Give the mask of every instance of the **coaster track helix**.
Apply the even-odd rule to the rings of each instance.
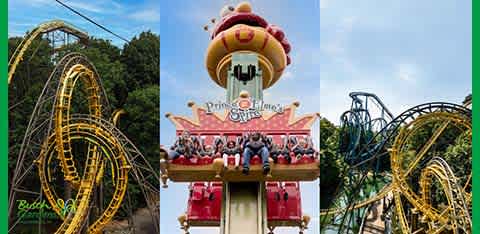
[[[123,111],[118,111],[113,114],[114,123],[104,120],[103,116],[108,115],[110,110],[103,87],[95,68],[86,57],[78,53],[70,53],[60,60],[46,83],[33,111],[17,160],[17,165],[10,188],[9,204],[9,212],[11,219],[10,232],[21,222],[21,217],[12,220],[16,196],[35,196],[40,201],[44,196],[52,208],[63,221],[55,233],[80,233],[86,231],[90,233],[102,233],[103,228],[113,219],[121,207],[125,207],[125,195],[129,201],[127,190],[130,178],[134,179],[144,197],[151,215],[153,229],[158,232],[159,175],[129,139],[114,125]],[[75,87],[82,89],[88,104],[88,114],[71,114],[72,102]],[[38,171],[42,192],[35,192],[24,180],[31,175],[35,166]],[[58,205],[58,201],[68,196],[73,197],[77,207],[65,213]],[[108,204],[104,207],[103,203],[106,198]],[[63,181],[66,186],[58,186]],[[64,194],[72,194],[76,191],[74,196]]]
[[[339,152],[346,164],[341,176],[345,180],[338,186],[332,207],[321,211],[321,228],[334,229],[339,233],[362,233],[368,214],[375,208],[373,205],[383,200],[383,210],[382,219],[387,220],[384,227],[393,226],[389,233],[435,233],[450,230],[445,233],[469,233],[471,229],[471,221],[469,211],[471,207],[471,166],[467,165],[456,166],[454,171],[451,167],[457,162],[471,162],[471,110],[463,106],[449,103],[436,102],[419,105],[408,110],[394,118],[375,95],[366,93],[352,93],[352,108],[343,114],[341,119]],[[470,144],[464,159],[461,155],[447,157],[445,152],[460,141]],[[366,106],[367,101],[359,102],[361,98],[377,100],[379,110],[373,111]],[[375,114],[381,116],[377,118],[370,117]]]

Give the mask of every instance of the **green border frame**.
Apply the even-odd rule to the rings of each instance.
[[[0,187],[0,209],[4,211],[0,222],[0,233],[8,233],[8,85],[7,81],[8,57],[8,0],[2,0],[0,8],[0,30],[2,41],[0,44],[0,56],[3,62],[0,63],[0,69],[3,76],[3,85],[0,86],[0,107],[1,111],[0,124],[0,136],[1,142],[0,144],[1,154],[0,164],[4,167],[0,171],[0,178],[3,178]],[[473,189],[472,193],[473,211],[473,218],[472,216],[473,226],[472,233],[480,233],[480,196],[475,195],[480,192],[480,181],[478,177],[480,174],[480,138],[475,133],[480,123],[480,113],[472,108],[473,114],[473,126],[472,143],[473,156],[472,160],[473,172]],[[479,47],[475,45],[475,42],[480,36],[475,28],[479,22],[479,16],[474,13],[480,11],[480,2],[472,0],[472,90],[473,94],[480,93],[480,81],[474,78],[478,76],[480,65],[478,58]]]
[[[480,2],[472,0],[472,71],[472,109],[473,121],[472,144],[472,151],[473,155],[472,160],[472,226],[472,233],[480,233],[480,196],[476,195],[480,192],[480,181],[478,177],[480,174],[480,155],[480,137],[477,136],[476,131],[478,130],[480,123],[480,113],[473,108],[473,102],[477,98],[474,94],[480,93],[480,83],[478,79],[478,76],[480,64],[478,58],[479,52],[479,47],[475,45],[475,41],[479,38],[478,32],[480,31],[475,30],[479,23],[479,15],[474,14],[479,12]]]
[[[2,217],[0,221],[0,233],[8,233],[8,81],[7,77],[8,69],[8,7],[8,0],[2,0],[0,8],[1,10],[0,14],[1,20],[0,30],[2,41],[0,48],[0,56],[3,62],[0,63],[1,74],[5,74],[2,77],[2,84],[0,87],[0,107],[1,111],[0,124],[0,137],[1,141],[0,146],[1,154],[0,165],[2,165],[0,172],[1,183],[0,188],[0,208],[2,211]]]

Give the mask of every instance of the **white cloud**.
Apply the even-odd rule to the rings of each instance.
[[[328,8],[329,4],[329,0],[320,0],[320,9],[324,9]]]
[[[418,69],[416,65],[415,64],[407,63],[400,63],[395,66],[395,77],[396,77],[401,80],[409,82],[414,82],[417,80],[418,76]]]
[[[122,10],[125,9],[125,6],[117,2],[112,0],[113,1],[109,1],[109,2],[114,8],[114,9],[118,10]]]
[[[89,12],[100,13],[105,11],[104,9],[97,5],[88,3],[86,2],[69,1],[64,3],[67,4],[73,8],[75,9],[89,11]]]
[[[352,31],[354,25],[357,21],[357,17],[353,16],[347,16],[342,19],[339,29],[343,32],[347,32],[348,33]]]
[[[194,24],[200,25],[202,26],[209,23],[211,18],[216,18],[217,20],[220,18],[219,13],[220,9],[226,4],[224,2],[216,0],[210,0],[208,4],[188,4],[185,9],[179,10],[177,17],[181,20],[185,20]],[[230,4],[233,5],[235,4]]]
[[[290,71],[286,71],[282,76],[283,79],[291,79],[293,77],[293,73],[289,70]]]
[[[160,20],[160,10],[156,8],[149,8],[147,9],[143,9],[135,12],[129,15],[129,18],[140,21],[149,22],[159,22]]]
[[[344,53],[345,52],[345,48],[339,40],[335,40],[324,44],[321,46],[321,50],[325,52],[325,54],[333,56],[339,55]]]
[[[125,8],[125,6],[115,1],[111,0],[84,1],[80,0],[62,0],[63,3],[70,6],[76,10],[84,11],[93,13],[114,14],[121,14]],[[9,0],[9,8],[11,4],[12,5],[31,7],[32,6],[36,8],[42,8],[54,6],[61,7],[60,4],[52,0],[31,0],[15,1]]]
[[[349,38],[354,26],[357,22],[357,17],[353,16],[347,16],[342,18],[338,24],[334,26],[334,31],[331,36],[321,40],[320,51],[322,51],[318,54],[323,54],[324,61],[330,60],[344,66],[345,70],[349,71],[353,70],[351,59],[349,57],[347,51],[347,43],[349,42]]]
[[[8,34],[9,39],[11,37],[23,37],[25,33],[20,31],[9,31]]]
[[[53,1],[49,0],[24,0],[24,4],[29,5],[37,6],[40,5],[44,6],[45,5],[52,5],[57,4]],[[9,0],[9,5],[12,5],[10,4],[17,1]]]
[[[208,78],[203,78],[208,82],[204,82],[201,86],[196,83],[189,82],[184,79],[179,79],[176,74],[165,69],[160,68],[160,84],[161,92],[173,93],[177,96],[182,97],[186,97],[199,103],[206,101],[217,100],[223,100],[225,97],[225,90],[221,88],[216,84]]]

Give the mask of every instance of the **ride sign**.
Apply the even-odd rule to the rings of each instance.
[[[209,102],[205,103],[206,109],[206,114],[211,114],[216,111],[225,110],[229,110],[229,118],[231,121],[243,123],[247,122],[252,119],[262,117],[262,111],[268,111],[275,112],[280,114],[284,112],[284,108],[279,104],[268,104],[261,100],[256,100],[248,98],[240,98],[235,102],[230,103],[226,102],[219,102],[215,103],[213,102]]]
[[[59,219],[59,214],[62,220],[68,213],[76,211],[76,199],[69,199],[65,201],[62,199],[58,199],[56,205],[56,206],[59,211],[58,215],[49,204],[45,200],[37,201],[30,202],[26,200],[17,200],[17,216],[22,218],[21,223],[37,223],[40,221],[43,223],[47,223],[50,221]]]

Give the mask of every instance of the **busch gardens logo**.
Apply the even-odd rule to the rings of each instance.
[[[262,117],[261,111],[268,111],[275,112],[280,114],[284,112],[284,108],[279,104],[267,104],[260,100],[260,101],[248,98],[240,98],[235,102],[231,103],[223,102],[216,102],[218,103],[211,102],[207,102],[205,105],[207,110],[206,111],[207,114],[211,114],[215,111],[224,110],[229,110],[229,118],[231,121],[243,123],[247,122],[252,119]]]
[[[26,200],[17,200],[17,217],[21,223],[39,223],[37,222],[47,223],[53,220],[57,220],[59,217],[53,209],[45,200],[30,202]],[[64,218],[68,213],[76,211],[76,203],[75,199],[69,199],[65,201],[62,199],[58,199],[55,205],[60,211],[60,218]]]

